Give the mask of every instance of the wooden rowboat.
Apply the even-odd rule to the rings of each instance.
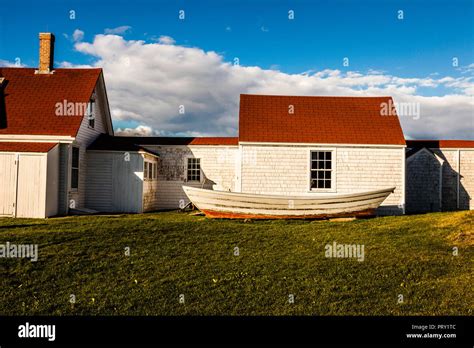
[[[357,193],[330,195],[308,195],[292,196],[255,194],[218,191],[187,186],[183,186],[183,190],[194,205],[208,217],[212,218],[253,219],[310,219],[338,217],[373,216],[376,208],[394,191],[396,187]]]

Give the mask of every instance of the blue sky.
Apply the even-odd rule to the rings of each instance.
[[[277,66],[285,72],[296,73],[311,70],[343,68],[342,57],[349,57],[350,68],[359,70],[376,69],[408,76],[422,76],[432,73],[453,73],[452,57],[459,57],[460,65],[474,63],[474,1],[435,1],[389,1],[385,0],[371,1],[164,1],[87,1],[51,1],[51,6],[38,6],[38,2],[20,1],[2,1],[0,47],[1,57],[10,61],[19,56],[25,64],[36,65],[37,57],[36,37],[39,31],[53,31],[57,37],[57,59],[86,64],[88,58],[71,50],[71,44],[60,33],[72,33],[77,27],[86,32],[86,38],[110,28],[126,25],[133,27],[126,36],[130,39],[149,39],[154,36],[167,35],[173,37],[177,43],[220,52],[228,60],[239,57],[241,65],[256,65],[266,68]],[[186,10],[186,20],[179,21],[177,15],[180,8]],[[295,20],[290,21],[287,16],[289,8],[295,11]],[[76,20],[70,20],[68,12],[72,9],[76,11]],[[404,20],[398,20],[396,12],[400,9],[404,11]]]
[[[474,4],[473,0],[429,1],[412,0],[346,1],[272,1],[268,0],[242,1],[45,1],[49,6],[39,6],[37,1],[2,1],[0,16],[0,59],[12,63],[18,57],[25,66],[36,66],[38,55],[37,37],[39,31],[50,31],[56,34],[56,63],[67,62],[72,65],[96,65],[99,59],[104,66],[104,57],[88,54],[76,47],[71,35],[76,29],[85,33],[81,41],[92,43],[96,35],[106,33],[106,28],[131,27],[123,32],[117,32],[125,41],[143,40],[147,43],[157,43],[160,36],[170,36],[176,46],[200,49],[205,52],[215,51],[224,62],[231,62],[238,56],[241,65],[269,70],[277,70],[289,75],[322,71],[326,69],[367,74],[371,71],[401,78],[416,78],[441,77],[464,78],[471,76],[474,59]],[[416,96],[441,96],[454,93],[446,84],[440,83],[430,87],[417,85]],[[139,125],[141,120],[122,118],[115,122],[119,125]],[[185,10],[185,21],[178,19],[178,10]],[[288,10],[294,10],[295,20],[288,20]],[[452,59],[458,58],[459,66],[453,68]],[[399,9],[403,11],[403,21],[397,18]],[[349,67],[343,66],[344,57],[349,58]],[[69,10],[74,10],[76,18],[71,20]],[[233,131],[218,129],[223,134]]]

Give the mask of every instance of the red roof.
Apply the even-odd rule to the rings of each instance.
[[[405,139],[397,116],[381,116],[381,103],[393,103],[391,97],[320,97],[286,96],[248,95],[242,94],[240,100],[239,138],[241,142],[273,142],[296,143],[349,144],[376,144],[405,145]],[[289,113],[289,107],[293,106],[293,114]]]
[[[227,145],[229,146],[238,145],[239,139],[238,137],[194,137],[188,145]]]
[[[0,152],[47,152],[59,143],[34,142],[0,142]]]
[[[474,140],[407,140],[406,142],[408,147],[417,147],[438,148],[474,148]]]
[[[56,104],[66,101],[70,103],[88,103],[102,70],[98,69],[55,69],[53,74],[35,74],[35,68],[0,68],[0,77],[5,77],[3,92],[0,96],[0,134],[51,135],[75,137],[78,131],[84,115],[56,116]]]

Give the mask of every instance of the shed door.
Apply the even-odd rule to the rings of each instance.
[[[33,217],[44,217],[46,180],[44,167],[46,162],[46,156],[22,154],[8,153],[0,153],[0,216]]]
[[[17,174],[16,159],[16,154],[12,153],[2,153],[0,156],[0,216],[5,216],[6,215],[10,216],[14,215],[15,208],[14,206],[16,198],[16,178]]]
[[[45,211],[45,200],[46,178],[45,176],[46,156],[21,154],[19,158],[18,183],[16,217],[44,217]]]

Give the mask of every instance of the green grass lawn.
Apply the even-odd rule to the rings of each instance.
[[[209,220],[201,216],[172,212],[137,215],[69,217],[43,220],[29,219],[0,219],[0,243],[39,244],[39,258],[36,263],[26,259],[0,258],[0,315],[470,315],[474,314],[473,275],[473,246],[474,212],[461,212],[379,218],[341,222],[327,221],[241,221]],[[363,263],[351,258],[325,258],[325,244],[339,243],[364,245],[365,257]],[[459,251],[458,256],[452,255],[455,245]],[[289,301],[289,294],[294,295],[294,304]],[[76,303],[70,303],[71,295],[75,295]],[[130,256],[125,255],[126,247],[130,247]],[[235,247],[239,247],[239,256],[234,255]],[[178,300],[184,294],[184,304]],[[403,295],[403,302],[399,303],[399,295]]]

